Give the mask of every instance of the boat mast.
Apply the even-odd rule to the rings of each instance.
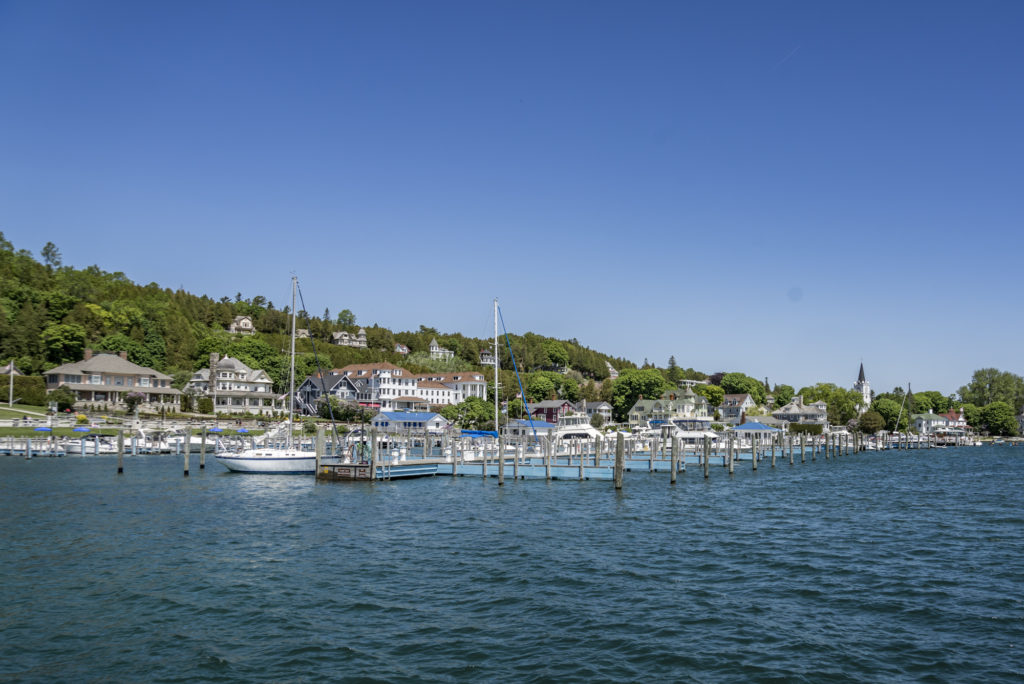
[[[494,364],[495,416],[494,425],[496,434],[499,434],[499,395],[498,391],[499,367],[498,326],[498,299],[494,298]]]
[[[292,434],[294,426],[293,421],[294,404],[295,358],[296,315],[296,299],[297,277],[292,275],[292,310],[290,354],[289,398],[288,396],[289,411],[287,448],[291,449],[292,443]]]

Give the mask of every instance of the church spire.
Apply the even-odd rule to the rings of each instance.
[[[863,362],[861,362],[860,367],[857,383],[864,383],[866,379],[863,366]]]

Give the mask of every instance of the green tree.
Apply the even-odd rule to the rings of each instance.
[[[720,386],[709,384],[698,384],[693,388],[696,393],[706,398],[711,409],[721,406],[724,399],[725,391]]]
[[[667,380],[674,386],[678,387],[680,382],[683,378],[684,372],[678,365],[673,354],[669,359],[666,374]]]
[[[915,414],[925,414],[935,409],[931,398],[926,393],[918,392],[914,393],[912,413]]]
[[[819,383],[813,386],[802,388],[799,393],[803,398],[805,403],[812,403],[818,401],[823,401],[827,403],[828,421],[834,425],[845,425],[848,421],[857,417],[857,407],[863,399],[859,392],[839,387],[831,383]]]
[[[766,395],[762,382],[739,372],[732,372],[724,375],[720,385],[726,394],[749,394],[756,403],[760,405],[764,403]]]
[[[1024,406],[1024,378],[1015,374],[998,370],[994,368],[985,368],[975,371],[969,384],[960,388],[959,393],[962,401],[979,406],[986,406],[995,402],[1003,402],[1009,404],[1018,414]]]
[[[207,396],[200,396],[196,403],[197,411],[202,414],[213,414],[214,410],[213,401],[211,397]]]
[[[564,346],[559,341],[547,339],[543,343],[543,349],[549,366],[557,368],[562,368],[567,366],[569,361],[569,356]]]
[[[785,384],[777,384],[773,390],[775,408],[780,408],[790,403],[795,395],[795,391],[793,387]]]
[[[594,413],[590,421],[591,426],[597,429],[599,429],[603,426],[604,422],[604,418],[600,414]]]
[[[134,414],[136,408],[145,400],[146,395],[140,392],[129,392],[124,397],[124,402],[127,413]]]
[[[673,387],[656,369],[650,369],[632,369],[624,371],[613,383],[612,390],[612,399],[613,415],[615,420],[621,422],[627,419],[629,411],[640,397],[651,398],[657,398]]]
[[[900,404],[890,398],[882,397],[874,400],[871,405],[871,411],[878,413],[884,419],[884,429],[891,431],[905,431],[909,423],[907,412],[904,410],[900,417]],[[896,423],[899,418],[899,424]]]
[[[857,422],[858,428],[861,432],[872,434],[879,432],[885,427],[886,422],[882,415],[876,411],[869,410],[860,416]]]
[[[66,387],[61,387],[47,394],[47,399],[57,403],[57,408],[58,412],[64,412],[73,407],[77,397],[73,391]]]
[[[1015,416],[1015,412],[1012,406],[1006,402],[996,401],[985,406],[981,411],[981,420],[987,430],[993,435],[1012,436],[1018,434],[1018,425]]]
[[[527,399],[533,403],[545,400],[555,395],[555,384],[548,378],[539,374],[531,374],[526,384],[525,389]]]
[[[73,324],[50,324],[43,330],[42,339],[46,352],[47,359],[55,364],[59,364],[81,360],[83,355],[86,337],[86,332],[81,326]]]
[[[982,416],[982,409],[974,404],[966,403],[961,406],[964,412],[964,418],[970,427],[979,428],[983,427]]]
[[[337,324],[344,327],[351,327],[356,325],[356,317],[353,312],[347,309],[343,309],[337,316]]]
[[[60,267],[62,263],[62,260],[60,251],[53,242],[47,242],[42,249],[40,253],[47,267],[51,269]]]

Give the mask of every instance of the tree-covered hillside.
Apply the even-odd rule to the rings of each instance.
[[[63,363],[80,360],[86,347],[99,351],[127,351],[129,360],[174,376],[176,387],[181,387],[193,371],[207,365],[210,352],[236,357],[251,367],[265,369],[275,382],[275,389],[283,392],[287,379],[290,314],[288,306],[278,307],[261,295],[247,300],[238,295],[216,299],[161,287],[155,283],[137,285],[120,272],[108,273],[95,266],[80,269],[63,265],[59,248],[49,242],[41,249],[39,261],[28,251],[14,247],[0,232],[0,360],[14,359],[20,371],[35,375]],[[376,325],[366,325],[367,349],[328,345],[332,332],[359,330],[355,316],[346,309],[333,318],[327,310],[321,317],[299,312],[298,327],[308,329],[316,344],[322,366],[329,368],[355,363],[388,361],[418,372],[479,368],[479,351],[492,348],[493,341],[447,333],[422,325],[415,331],[394,332]],[[607,361],[619,370],[634,367],[631,362],[596,352],[573,340],[557,340],[530,333],[509,336],[520,372],[568,370],[580,382],[608,377]],[[297,340],[297,374],[301,377],[315,370],[312,340]],[[225,331],[237,315],[251,316],[257,334],[251,336],[231,335]],[[440,345],[455,352],[455,358],[447,363],[430,360],[427,347],[435,337]],[[504,339],[501,352],[503,368],[512,368]],[[395,353],[396,342],[410,347],[409,357]],[[514,378],[501,378],[506,389],[517,386]]]

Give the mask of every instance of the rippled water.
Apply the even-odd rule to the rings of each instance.
[[[0,680],[21,681],[304,681],[322,679],[416,680],[933,681],[1020,681],[1024,673],[1024,459],[1008,446],[851,456],[729,475],[717,467],[707,483],[694,467],[672,488],[666,474],[629,473],[621,494],[609,482],[511,481],[499,489],[494,479],[441,478],[389,483],[314,483],[310,477],[227,474],[216,462],[184,479],[177,457],[153,456],[126,459],[126,474],[117,477],[114,458],[0,459],[3,536],[0,546]]]

